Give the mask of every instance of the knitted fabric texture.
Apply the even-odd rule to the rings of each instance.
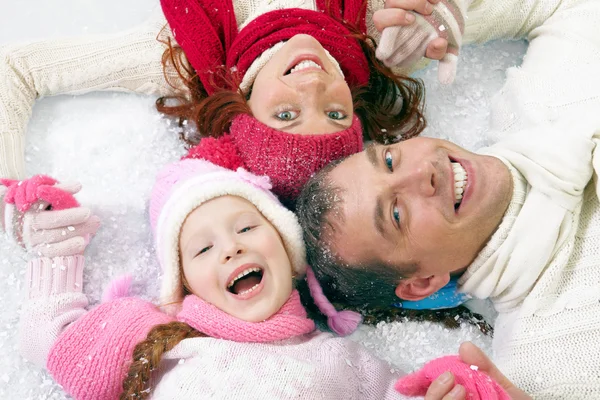
[[[272,191],[283,201],[292,201],[296,199],[304,185],[312,175],[332,161],[360,152],[363,148],[362,131],[359,119],[355,116],[351,127],[340,132],[318,135],[291,134],[271,128],[252,117],[247,115],[239,115],[234,120],[231,126],[229,135],[225,135],[218,139],[202,139],[184,158],[194,158],[207,160],[227,168],[234,168],[241,165],[254,174],[270,176],[273,187]]]
[[[463,362],[456,356],[445,356],[428,362],[422,369],[416,372],[405,376],[399,379],[395,386],[396,390],[405,395],[414,396],[424,396],[432,382],[445,372],[450,370],[455,378],[455,384],[461,384],[465,389],[467,394],[467,398],[471,400],[510,400],[510,396],[505,391],[499,384],[487,375],[478,371],[476,367],[469,366]]]
[[[273,46],[298,34],[309,34],[319,41],[339,63],[349,84],[355,86],[367,85],[369,78],[369,65],[358,41],[351,37],[351,31],[339,20],[352,21],[361,33],[366,33],[365,17],[366,7],[362,7],[362,0],[355,0],[343,2],[336,0],[318,0],[317,5],[319,11],[334,10],[333,14],[336,18],[322,12],[294,8],[270,11],[256,18],[238,32],[233,4],[231,0],[204,0],[200,1],[180,0],[161,0],[162,9],[177,42],[184,51],[188,60],[198,75],[209,95],[219,88],[236,89],[227,86],[220,78],[219,72],[224,65],[228,70],[237,73],[239,82],[255,59]]]
[[[314,322],[307,318],[307,314],[301,303],[299,293],[295,289],[285,304],[280,308],[278,312],[264,321],[258,322],[249,322],[241,320],[230,315],[194,295],[187,295],[183,302],[182,309],[176,316],[177,320],[188,324],[203,333],[211,337],[241,342],[261,343],[282,340],[312,332],[315,328]]]
[[[155,237],[158,257],[164,273],[161,289],[161,301],[166,304],[181,301],[183,296],[179,264],[179,237],[182,226],[188,214],[205,202],[221,196],[230,195],[244,198],[254,205],[258,210],[275,228],[281,237],[293,268],[301,276],[305,270],[305,250],[301,228],[294,214],[283,206],[269,190],[271,188],[268,177],[254,175],[240,168],[236,172],[215,165],[205,160],[187,159],[166,166],[158,175],[151,196],[149,211],[151,224]],[[168,310],[172,313],[177,310]]]
[[[61,384],[68,393],[78,400],[97,399],[116,399],[122,390],[121,384],[128,370],[128,364],[121,361],[131,359],[135,345],[146,338],[147,334],[154,326],[171,322],[173,318],[159,311],[154,305],[136,298],[126,298],[102,304],[72,324],[64,331],[51,349],[46,368]],[[95,368],[96,365],[113,367],[107,368]],[[84,343],[94,343],[88,346],[82,345]]]

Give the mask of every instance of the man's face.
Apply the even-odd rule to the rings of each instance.
[[[506,166],[497,158],[474,154],[444,140],[425,138],[415,138],[389,146],[371,145],[364,151],[350,157],[331,171],[328,177],[333,185],[341,189],[342,205],[339,211],[342,215],[330,215],[328,219],[332,223],[331,248],[348,265],[386,264],[398,267],[417,267],[416,277],[444,276],[467,267],[474,259],[499,224],[508,206],[512,193],[512,180]]]

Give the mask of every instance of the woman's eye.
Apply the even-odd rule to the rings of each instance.
[[[344,113],[340,111],[329,111],[327,114],[328,118],[335,120],[342,120],[347,118],[347,115]]]
[[[385,157],[385,163],[390,172],[393,172],[393,160],[392,155],[390,151],[386,151],[384,155]]]
[[[254,227],[249,226],[247,227],[245,227],[239,231],[237,232],[241,234],[242,233],[244,233],[249,231]]]
[[[399,210],[397,206],[394,206],[392,212],[393,218],[397,225],[400,226],[400,214]]]
[[[295,111],[290,110],[288,111],[283,111],[276,114],[276,118],[277,118],[283,121],[290,121],[295,119],[298,117],[298,113]]]

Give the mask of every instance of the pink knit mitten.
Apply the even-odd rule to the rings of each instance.
[[[96,216],[92,216],[88,208],[81,207],[73,195],[81,189],[81,184],[65,185],[59,185],[55,179],[45,176],[39,175],[27,180],[20,181],[0,179],[0,231],[4,230],[13,239],[23,247],[39,256],[50,257],[67,256],[82,253],[88,243],[90,238],[98,229],[100,222]]]
[[[458,356],[447,356],[438,358],[427,363],[421,370],[403,377],[398,380],[395,385],[395,389],[403,395],[412,396],[424,396],[432,382],[440,375],[449,370],[455,376],[455,384],[461,384],[465,389],[467,394],[467,398],[473,400],[510,400],[511,398],[501,386],[489,376],[482,372],[478,371],[477,367],[468,365],[460,360]]]
[[[425,16],[410,10],[416,18],[415,22],[406,26],[392,26],[384,29],[376,52],[376,57],[389,67],[397,67],[405,69],[410,69],[425,55],[428,44],[433,40],[439,37],[448,40],[448,47],[446,55],[439,61],[438,78],[441,83],[448,84],[455,79],[458,54],[462,41],[462,36],[464,29],[466,12],[472,0],[442,0],[434,5],[432,14]]]

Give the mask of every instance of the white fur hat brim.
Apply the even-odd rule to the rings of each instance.
[[[181,301],[183,296],[179,262],[179,236],[186,217],[195,209],[207,201],[225,195],[239,196],[251,202],[276,229],[282,239],[294,271],[300,275],[304,274],[306,269],[305,250],[301,228],[294,213],[284,207],[270,191],[270,185],[267,177],[258,177],[240,168],[234,172],[214,165],[204,160],[184,160],[188,163],[193,162],[198,163],[199,174],[189,174],[174,182],[167,199],[160,211],[156,227],[156,241],[158,256],[164,272],[161,288],[161,303],[166,304]]]

